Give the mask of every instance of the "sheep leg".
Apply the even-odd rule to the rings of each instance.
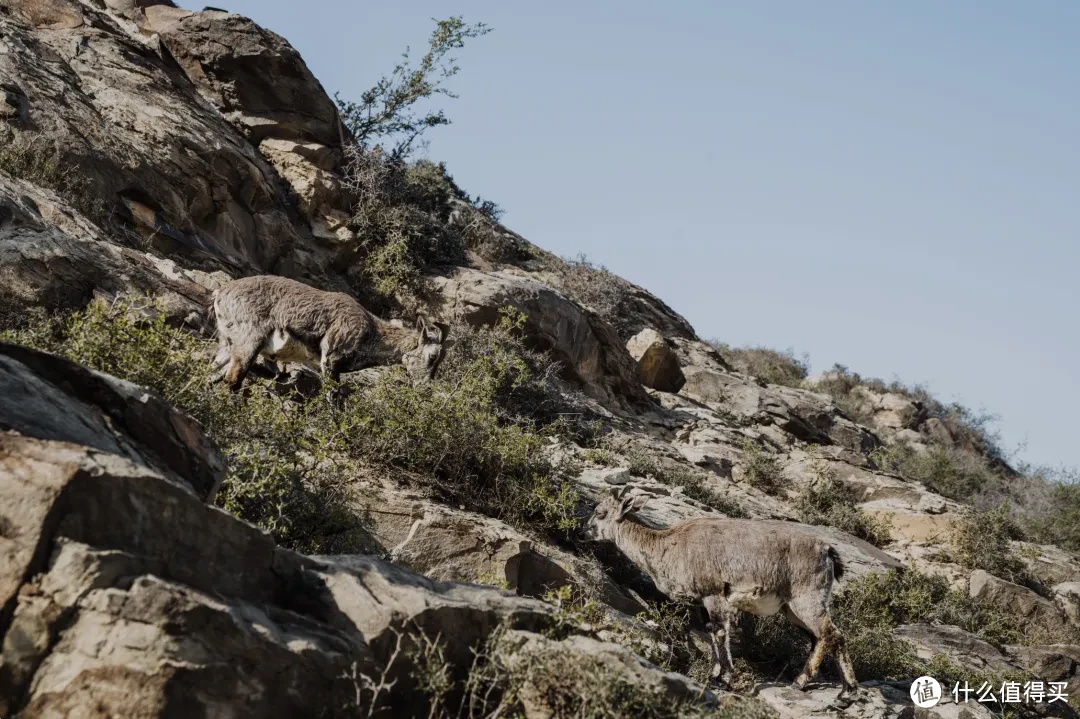
[[[339,381],[345,359],[337,352],[331,349],[328,338],[324,338],[320,345],[320,368],[323,375],[328,376],[335,383]]]
[[[850,704],[857,689],[857,681],[840,631],[833,623],[823,599],[816,599],[793,603],[790,610],[810,631],[815,636],[816,642],[804,668],[794,682],[796,688],[804,690],[811,679],[817,675],[826,652],[832,654],[840,666],[843,677],[843,687],[836,700],[838,705],[843,706]]]
[[[829,633],[827,628],[832,626],[824,602],[816,598],[808,601],[796,601],[789,604],[789,610],[799,621],[796,627],[800,624],[808,630],[814,637],[813,648],[803,669],[794,681],[794,686],[801,690],[805,690],[809,682],[817,673],[828,646]]]
[[[262,347],[262,341],[248,341],[245,345],[235,346],[231,354],[231,359],[224,376],[225,381],[231,392],[239,391],[252,365],[255,361]]]
[[[208,384],[214,384],[220,381],[224,378],[231,356],[230,349],[230,344],[226,338],[222,336],[217,354],[211,365],[212,371],[213,372],[208,381]]]
[[[711,620],[708,627],[713,651],[714,665],[710,676],[729,688],[733,681],[733,671],[734,667],[730,649],[731,621],[734,611],[730,605],[724,598],[716,595],[704,598],[703,602]],[[725,668],[725,658],[727,663]]]

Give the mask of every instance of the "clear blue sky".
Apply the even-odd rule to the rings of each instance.
[[[926,383],[941,397],[998,413],[1007,447],[1028,443],[1020,458],[1039,463],[1080,465],[1078,308],[1080,304],[1080,4],[1072,0],[1013,1],[809,2],[497,2],[490,0],[363,2],[352,0],[216,0],[289,38],[329,91],[355,98],[393,65],[405,45],[421,50],[435,18],[458,13],[496,28],[460,54],[462,72],[452,86],[462,97],[445,105],[455,124],[432,133],[429,156],[444,161],[464,189],[502,204],[507,224],[551,252],[586,255],[657,294],[689,319],[702,337],[809,352],[815,372],[840,362],[863,374]]]

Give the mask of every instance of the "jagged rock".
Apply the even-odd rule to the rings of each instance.
[[[666,336],[674,348],[682,367],[694,366],[721,372],[730,372],[732,369],[717,350],[707,343],[701,341],[694,337],[689,338],[676,335],[666,334]]]
[[[121,218],[134,240],[171,255],[234,273],[288,268],[291,273],[320,276],[329,259],[307,240],[311,233],[301,218],[292,216],[288,196],[274,169],[215,108],[199,97],[194,85],[169,58],[163,59],[148,38],[126,20],[86,3],[16,2],[11,13],[0,14],[0,36],[4,36],[5,52],[0,53],[0,86],[20,88],[27,123],[6,126],[21,142],[37,141],[45,151],[55,142],[61,146],[63,165],[76,166],[88,197]],[[74,266],[97,247],[75,255],[59,244],[64,253],[53,257],[53,261]],[[142,14],[187,12],[159,5],[138,10]],[[323,92],[321,98],[297,100],[304,105],[333,105]],[[263,66],[254,74],[274,83],[274,76]],[[109,271],[103,280],[115,283],[124,273]],[[269,118],[279,125],[288,125],[287,113]],[[239,91],[236,101],[249,100],[247,91]],[[218,49],[229,53],[239,46],[235,43]],[[172,36],[175,41],[185,32],[176,28]]]
[[[895,635],[912,643],[918,656],[922,659],[929,660],[935,655],[942,654],[948,657],[965,669],[975,672],[987,670],[994,672],[1004,672],[1015,671],[1016,667],[994,646],[955,626],[945,625],[912,624],[897,627],[894,631]]]
[[[499,320],[499,308],[509,306],[527,314],[526,332],[539,346],[552,352],[555,358],[562,361],[571,379],[580,383],[589,395],[608,404],[624,407],[647,404],[649,400],[639,381],[636,366],[612,327],[595,315],[586,311],[540,282],[501,271],[486,272],[468,268],[453,268],[448,276],[434,278],[434,283],[440,291],[441,314],[446,317],[459,316],[474,325],[493,325]]]
[[[119,455],[183,482],[202,500],[211,501],[225,475],[225,461],[194,420],[177,411],[151,391],[105,374],[98,373],[62,358],[33,350],[0,342],[0,430],[12,430],[28,437],[74,443],[102,452]]]
[[[788,685],[771,684],[762,686],[757,695],[779,714],[780,719],[804,719],[811,716],[815,717],[865,719],[992,719],[993,715],[987,708],[973,701],[957,704],[947,692],[938,705],[929,709],[918,709],[910,699],[909,686],[902,683],[876,682],[866,682],[860,685],[858,697],[851,706],[841,709],[834,704],[838,690],[836,686],[815,687],[805,692],[800,691]]]
[[[834,443],[865,453],[875,448],[879,443],[875,436],[847,419],[827,396],[778,385],[762,386],[751,378],[737,373],[722,372],[698,366],[690,366],[683,369],[686,380],[682,392],[690,397],[760,424],[774,424],[785,432],[800,440],[828,444]]]
[[[1019,624],[1026,625],[1039,625],[1052,632],[1060,631],[1063,637],[1067,626],[1063,613],[1054,602],[1041,596],[1030,589],[998,578],[982,570],[975,570],[970,577],[969,591],[971,598],[980,603],[989,603],[1016,617]]]
[[[623,613],[633,615],[646,608],[622,591],[597,567],[556,548],[531,540],[501,521],[461,510],[456,510],[401,492],[381,490],[364,494],[363,513],[370,521],[368,528],[377,548],[395,563],[434,579],[499,584],[522,596],[541,597],[549,590],[568,586]]]
[[[1062,548],[1051,545],[1040,545],[1027,542],[1016,542],[1015,546],[1024,562],[1027,570],[1042,583],[1049,586],[1070,582],[1080,582],[1080,557]]]
[[[547,604],[479,586],[434,581],[369,557],[310,559],[276,548],[267,534],[204,503],[185,484],[117,454],[63,442],[36,439],[0,433],[0,638],[1,714],[21,709],[24,717],[75,716],[80,707],[99,706],[106,712],[125,714],[125,707],[137,706],[141,716],[188,716],[225,712],[238,717],[287,717],[338,709],[356,693],[355,672],[377,673],[393,654],[398,633],[422,631],[445,642],[446,655],[459,666],[468,667],[472,648],[497,626],[540,630],[553,611]],[[408,669],[404,664],[390,668],[402,676],[395,706],[408,707]]]
[[[789,453],[789,460],[784,469],[784,474],[798,486],[808,486],[816,480],[816,471],[821,468],[835,476],[851,493],[861,509],[891,522],[893,538],[925,542],[939,542],[948,537],[951,525],[960,515],[963,506],[929,490],[921,483],[903,480],[845,462],[813,456],[801,450],[794,450]]]
[[[1052,590],[1054,593],[1056,601],[1059,607],[1074,626],[1080,628],[1080,582],[1064,582],[1054,586]]]
[[[157,34],[202,95],[212,103],[256,144],[268,137],[316,143],[330,147],[340,146],[344,131],[338,120],[337,108],[296,51],[286,40],[240,15],[215,11],[194,12],[160,5],[145,9],[144,29]]]
[[[639,374],[642,384],[648,387],[665,392],[675,393],[686,383],[675,353],[660,333],[651,328],[646,328],[630,339],[626,344],[629,354],[638,364]]]
[[[661,701],[669,711],[679,704],[716,707],[719,702],[717,696],[707,688],[679,674],[664,671],[635,655],[623,647],[582,636],[573,636],[559,642],[530,632],[507,632],[494,649],[509,673],[521,699],[526,719],[549,719],[564,715],[559,711],[566,708],[560,702],[567,693],[577,694],[584,706],[574,715],[589,716],[606,711],[620,699],[625,703],[619,716],[630,716],[633,710],[643,711],[646,707],[631,700],[631,694],[648,704]],[[737,706],[747,713],[738,716],[770,716],[754,699],[733,697],[724,702],[725,707]]]
[[[111,243],[100,230],[53,192],[12,177],[0,171],[0,302],[10,305],[0,310],[14,313],[21,307],[66,308],[84,306],[97,292],[112,296],[122,293],[153,293],[170,317],[178,320],[192,313],[201,313],[209,303],[209,294],[199,282],[203,274],[183,270],[170,260]]]
[[[1080,646],[1065,644],[1055,644],[1040,646],[1023,646],[1005,645],[1004,652],[1013,664],[1041,679],[1050,682],[1067,682],[1066,692],[1071,698],[1080,695]]]
[[[346,243],[355,239],[355,234],[349,227],[350,216],[347,211],[350,200],[339,175],[335,171],[340,163],[336,153],[324,145],[276,138],[266,138],[260,143],[259,149],[290,185],[315,237],[319,239],[337,243]]]
[[[5,642],[0,668],[0,687],[16,689],[0,700],[0,712],[22,706],[21,717],[71,717],[108,716],[176,717],[223,713],[237,717],[284,717],[305,715],[317,706],[347,706],[355,693],[350,670],[372,671],[370,652],[358,637],[284,609],[199,590],[161,577],[156,560],[131,553],[98,549],[57,538],[47,571],[23,587]]]

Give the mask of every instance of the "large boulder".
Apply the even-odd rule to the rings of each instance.
[[[913,644],[917,656],[921,659],[928,661],[935,656],[942,655],[948,658],[966,670],[976,673],[1015,671],[1016,668],[998,648],[953,625],[910,624],[897,627],[894,631],[896,636]]]
[[[550,590],[569,585],[578,595],[593,598],[623,613],[634,615],[646,608],[621,590],[597,566],[557,548],[529,538],[503,522],[471,512],[447,507],[407,492],[382,489],[365,491],[362,504],[374,550],[384,552],[394,563],[437,580],[473,582],[502,586],[522,596],[540,597]]]
[[[678,357],[660,333],[651,328],[646,328],[626,342],[626,347],[630,355],[637,363],[641,382],[647,387],[661,391],[675,393],[686,383],[679,364]]]
[[[396,692],[383,698],[408,715],[411,710],[409,664],[395,661],[398,636],[420,632],[443,643],[447,658],[457,667],[468,667],[472,652],[496,627],[543,629],[552,613],[548,605],[491,588],[432,580],[370,557],[307,558],[277,548],[267,534],[204,503],[187,484],[116,453],[71,443],[0,433],[0,673],[0,714],[30,717],[91,716],[80,713],[93,706],[108,714],[175,717],[228,713],[236,717],[284,717],[319,714],[355,705],[360,675],[398,680]]]
[[[449,269],[449,275],[434,278],[434,284],[439,290],[439,312],[445,317],[459,317],[474,325],[492,325],[498,322],[500,307],[511,307],[527,315],[525,332],[538,347],[550,351],[563,365],[568,378],[580,384],[586,393],[609,406],[628,408],[646,405],[649,401],[639,381],[637,368],[613,328],[594,314],[583,309],[546,285],[530,278],[503,271],[484,271],[462,267]]]
[[[970,575],[969,590],[971,598],[980,603],[987,603],[1013,616],[1019,625],[1036,626],[1064,638],[1068,625],[1065,615],[1055,602],[1040,595],[1028,588],[1001,579],[981,570],[976,570]]]
[[[96,372],[60,357],[18,346],[0,342],[0,431],[15,431],[27,437],[72,443],[100,452],[122,456],[186,484],[194,494],[204,501],[211,501],[225,475],[225,461],[214,445],[202,432],[195,420],[177,411],[151,391],[111,376]]]
[[[268,137],[318,143],[324,146],[340,146],[343,134],[336,107],[295,49],[283,38],[240,15],[212,9],[196,12],[156,4],[144,10],[143,30],[156,34],[202,95],[256,144]]]

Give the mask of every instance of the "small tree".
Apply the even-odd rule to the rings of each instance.
[[[483,36],[492,30],[483,23],[468,26],[461,16],[453,16],[447,19],[436,21],[437,25],[431,36],[429,48],[416,67],[411,66],[408,47],[399,63],[388,76],[384,76],[356,102],[347,102],[336,97],[343,120],[361,149],[368,150],[377,145],[386,145],[393,148],[386,150],[392,160],[404,160],[411,154],[418,139],[430,128],[451,123],[442,109],[420,112],[415,108],[416,103],[440,95],[451,98],[458,97],[443,84],[458,73],[460,68],[450,53],[463,47],[466,39]]]

